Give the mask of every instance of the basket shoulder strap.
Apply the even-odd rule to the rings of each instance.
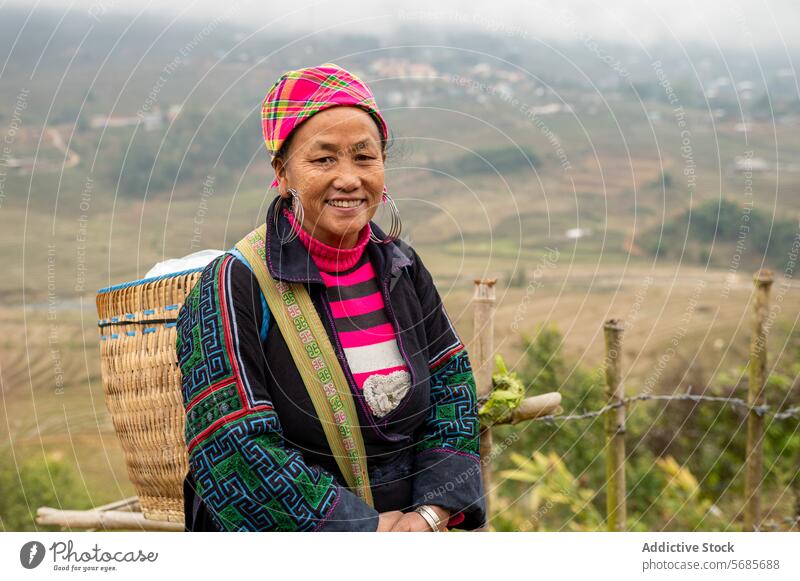
[[[333,347],[305,286],[300,283],[289,283],[274,279],[267,270],[266,261],[265,232],[267,226],[263,224],[251,232],[236,244],[236,248],[244,257],[255,274],[273,317],[282,334],[314,406],[332,452],[349,488],[370,506],[374,506],[368,475],[366,453],[350,388]]]

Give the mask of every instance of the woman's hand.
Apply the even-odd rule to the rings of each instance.
[[[379,513],[379,523],[376,532],[387,532],[391,531],[393,527],[405,514],[400,511],[389,511],[387,512]]]
[[[412,511],[402,514],[401,518],[396,523],[390,532],[433,532],[427,521],[417,512]],[[446,524],[449,519],[450,511],[437,506],[432,507],[440,518],[442,522]],[[447,528],[443,523],[441,531],[446,532]]]

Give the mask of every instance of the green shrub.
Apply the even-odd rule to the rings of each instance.
[[[83,509],[91,506],[85,490],[79,485],[79,478],[72,466],[57,456],[51,454],[44,457],[32,457],[21,461],[17,467],[9,450],[2,454],[0,465],[0,530],[7,531],[59,530],[59,527],[45,527],[35,524],[35,512],[40,506],[60,507],[71,509]],[[17,462],[21,459],[17,453]]]
[[[737,530],[740,526],[744,473],[746,413],[739,408],[717,403],[647,401],[629,405],[626,423],[626,465],[628,529],[644,531],[677,530]],[[495,450],[493,459],[496,493],[492,524],[496,530],[600,530],[604,528],[606,478],[604,420],[603,416],[575,421],[535,421],[493,428]],[[540,327],[533,338],[525,338],[526,353],[518,374],[527,386],[526,396],[557,390],[561,395],[564,415],[598,410],[605,405],[603,369],[589,371],[562,355],[560,334],[555,326]],[[800,491],[797,468],[800,457],[800,440],[797,436],[797,420],[768,422],[764,443],[764,465],[763,504],[775,511],[770,517],[791,516],[792,491]],[[779,361],[768,382],[769,403],[785,408],[798,405],[800,397],[792,379],[800,373],[800,364],[795,363],[800,352],[800,332],[784,342],[788,366]],[[705,395],[730,395],[746,399],[746,384],[734,380],[745,372],[744,368],[721,374],[705,388]],[[628,385],[628,396],[637,393],[635,386]],[[701,379],[704,374],[694,372],[693,380]]]

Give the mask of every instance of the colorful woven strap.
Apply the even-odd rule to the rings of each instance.
[[[370,506],[374,506],[367,470],[366,455],[351,391],[326,331],[304,285],[300,283],[287,283],[273,278],[266,268],[265,234],[265,224],[251,232],[235,245],[249,263],[256,276],[269,308],[289,348],[296,366],[310,396],[325,433],[328,443],[349,488]]]

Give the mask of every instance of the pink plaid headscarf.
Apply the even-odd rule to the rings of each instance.
[[[289,71],[283,74],[267,93],[262,106],[262,128],[267,149],[273,157],[280,149],[293,130],[303,122],[320,111],[336,106],[357,106],[370,114],[377,124],[383,140],[388,140],[388,128],[377,106],[373,94],[367,85],[356,76],[333,63],[326,63],[318,66]],[[278,187],[277,175],[270,187]],[[384,186],[384,194],[388,190]]]

